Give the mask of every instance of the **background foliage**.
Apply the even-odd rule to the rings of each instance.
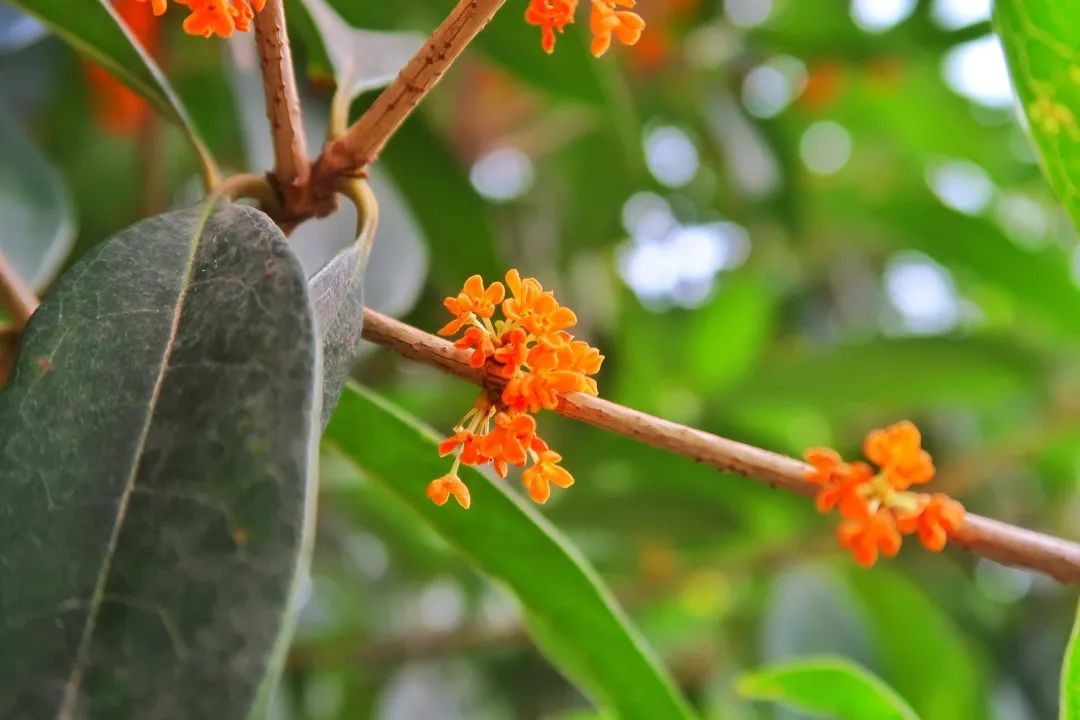
[[[608,354],[600,390],[612,400],[791,454],[826,443],[851,454],[867,429],[908,416],[924,427],[945,488],[978,512],[1072,538],[1077,524],[1080,469],[1080,253],[1072,223],[1039,170],[1040,152],[1054,186],[1068,195],[1076,180],[1076,128],[1038,102],[1080,111],[1060,44],[1080,33],[1080,17],[1042,3],[1000,2],[997,15],[1036,141],[1019,118],[988,3],[971,0],[639,0],[650,30],[637,48],[594,62],[575,27],[548,58],[513,0],[390,145],[374,176],[383,216],[365,290],[367,304],[432,330],[443,323],[440,301],[474,271],[491,277],[514,265],[552,285],[581,318],[581,334]],[[382,402],[350,389],[323,449],[316,555],[273,716],[281,719],[591,717],[585,697],[651,674],[648,662],[626,669],[617,643],[561,647],[539,621],[617,623],[575,554],[591,562],[699,713],[710,718],[794,717],[769,702],[823,672],[858,696],[864,688],[892,687],[872,701],[927,720],[1052,718],[1058,713],[1059,668],[1074,614],[1075,594],[1043,578],[949,550],[941,557],[910,550],[867,574],[836,550],[831,525],[804,502],[555,416],[541,420],[579,481],[541,510],[577,549],[553,565],[516,552],[507,538],[532,529],[485,521],[483,503],[514,513],[521,503],[485,488],[471,514],[424,504],[423,487],[437,470],[433,449],[403,420],[385,420],[376,430],[345,411]],[[183,130],[155,123],[150,136],[110,134],[95,121],[95,96],[78,55],[7,6],[0,7],[0,248],[25,248],[26,280],[46,288],[61,256],[69,262],[142,216],[196,200],[198,161]],[[182,36],[173,22],[158,58],[201,137],[227,171],[270,166],[257,65],[249,36],[210,43]],[[447,429],[471,403],[475,389],[366,346],[355,376],[402,411]],[[406,57],[450,6],[444,0],[328,1],[385,59]],[[289,2],[314,148],[322,137],[332,74],[344,60],[324,43],[326,2]],[[348,212],[298,231],[296,243],[309,275],[355,237]],[[151,73],[122,62],[173,116],[183,114]],[[366,78],[393,75],[388,61],[363,65]]]

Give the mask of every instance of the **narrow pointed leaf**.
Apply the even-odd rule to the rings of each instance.
[[[447,472],[450,462],[438,457],[436,435],[368,391],[347,385],[327,429],[325,438],[367,473],[397,495],[428,524],[486,573],[513,591],[523,606],[540,645],[568,676],[592,696],[597,703],[611,709],[622,720],[662,720],[692,717],[689,710],[674,688],[673,683],[590,566],[539,512],[473,468],[462,467],[460,475],[470,488],[473,506],[467,512],[455,506],[436,507],[424,494],[428,481]]]
[[[775,666],[764,670],[744,675],[738,682],[738,691],[745,697],[758,700],[771,700],[808,713],[837,720],[920,720],[914,710],[891,688],[878,678],[855,664],[840,658],[809,658]]]
[[[1080,224],[1080,52],[1076,40],[1080,32],[1080,4],[1055,0],[998,0],[995,4],[995,18],[1005,52],[1011,77],[1045,173],[1051,186],[1062,200],[1076,224]]]
[[[277,227],[261,212],[236,205],[182,210],[141,222],[100,245],[62,278],[26,328],[16,369],[0,401],[0,636],[7,651],[0,653],[0,717],[205,719],[244,718],[269,688],[289,634],[292,599],[312,531],[320,372],[314,317],[303,272]]]
[[[72,200],[66,186],[59,174],[42,154],[30,141],[12,118],[0,110],[0,219],[0,250],[8,258],[17,274],[34,290],[41,291],[59,270],[73,244],[76,230]]]
[[[71,0],[10,0],[12,5],[36,17],[66,42],[89,59],[104,67],[116,77],[145,98],[166,117],[175,122],[184,130],[207,170],[212,171],[214,164],[205,145],[172,87],[154,61],[130,34],[111,6],[109,0],[79,0],[78,10],[74,12]]]
[[[1061,674],[1060,699],[1060,720],[1080,720],[1080,606],[1076,618],[1066,649]]]

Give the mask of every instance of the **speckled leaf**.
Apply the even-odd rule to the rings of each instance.
[[[436,436],[411,418],[365,389],[347,386],[326,432],[325,440],[398,497],[426,523],[488,575],[511,590],[521,602],[535,641],[553,662],[598,703],[623,720],[686,720],[693,716],[660,663],[611,596],[593,568],[533,506],[477,470],[464,465],[459,472],[470,488],[472,506],[467,512],[456,506],[437,507],[425,496],[426,483],[449,470],[450,460],[438,457]]]
[[[199,720],[245,717],[271,686],[291,628],[291,601],[307,555],[312,530],[320,376],[314,317],[303,272],[279,230],[258,210],[234,205],[186,209],[144,221],[105,242],[64,275],[26,328],[16,369],[0,401],[0,643],[0,718],[141,718]]]
[[[1076,42],[1080,34],[1080,3],[1057,0],[996,0],[995,18],[1004,48],[1014,86],[1025,114],[1047,178],[1068,209],[1075,223],[1080,224],[1080,45]]]
[[[363,325],[364,276],[372,246],[374,228],[370,227],[358,237],[357,241],[336,255],[309,281],[322,348],[323,373],[322,426],[328,422],[349,375],[360,339]]]
[[[76,50],[102,66],[150,102],[165,116],[181,126],[205,165],[213,165],[209,153],[174,90],[154,61],[135,40],[115,13],[109,0],[79,0],[77,12],[73,10],[72,0],[8,0],[12,5],[37,18]]]
[[[59,174],[29,139],[15,121],[0,110],[0,219],[0,249],[9,260],[17,274],[35,291],[41,291],[55,275],[66,258],[75,238],[75,222],[72,202],[66,186]]]

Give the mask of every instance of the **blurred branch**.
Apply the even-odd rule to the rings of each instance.
[[[719,469],[759,480],[770,486],[805,496],[813,496],[816,488],[804,480],[810,466],[799,460],[672,422],[591,396],[574,393],[563,396],[557,411],[564,415],[626,436],[655,447],[689,457]],[[959,546],[999,562],[1042,572],[1063,582],[1080,583],[1080,544],[969,513],[963,526],[953,539]],[[473,383],[498,389],[505,381],[470,366],[465,352],[454,348],[452,343],[365,308],[363,335],[368,340],[388,347],[406,358],[429,365]]]
[[[21,331],[30,317],[37,308],[39,302],[36,296],[17,274],[5,255],[0,251],[0,304],[10,315],[16,331]]]
[[[275,160],[275,167],[272,174],[276,190],[287,209],[302,206],[308,193],[310,170],[300,104],[290,44],[287,34],[283,0],[268,0],[265,8],[255,15],[254,27],[264,86],[267,114],[271,129]]]
[[[376,159],[390,138],[428,93],[435,87],[446,71],[507,0],[460,0],[447,18],[403,69],[393,83],[382,92],[367,112],[342,135],[329,141],[315,165],[313,173],[317,187],[330,186],[337,177],[362,175],[366,167]]]

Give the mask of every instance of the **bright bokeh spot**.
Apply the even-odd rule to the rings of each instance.
[[[960,319],[961,311],[960,300],[950,273],[943,267],[930,258],[919,253],[905,252],[893,257],[887,265],[884,278],[886,294],[891,304],[901,315],[905,330],[913,334],[941,334],[954,329]]]
[[[959,45],[948,52],[943,61],[942,70],[945,81],[951,89],[963,96],[990,107],[1007,107],[1012,104],[1015,96],[1008,73],[1005,57],[997,36],[988,35],[982,38]]]
[[[725,13],[732,24],[741,28],[751,28],[761,25],[768,19],[773,7],[772,0],[725,0],[724,7]]]
[[[805,65],[797,59],[789,56],[778,56],[752,69],[744,78],[742,88],[742,100],[749,113],[760,118],[768,118],[776,116],[789,106],[805,86],[807,75]]]
[[[485,154],[471,167],[470,180],[477,192],[487,199],[496,202],[507,202],[520,197],[531,188],[534,177],[533,161],[523,152],[515,148],[501,148]]]
[[[851,15],[856,24],[865,31],[875,33],[887,31],[909,17],[915,8],[916,0],[853,0],[851,4]]]
[[[846,165],[851,156],[852,144],[850,135],[844,127],[832,121],[823,121],[811,125],[803,134],[800,144],[800,155],[807,168],[815,174],[826,175],[836,173]]]
[[[679,128],[672,126],[662,126],[648,133],[645,142],[646,161],[651,172],[658,181],[665,185],[675,188],[685,186],[694,178],[698,171],[700,162],[697,149],[687,134]]]
[[[1026,195],[1016,192],[1002,194],[996,206],[996,218],[1011,238],[1026,246],[1038,247],[1043,245],[1051,227],[1050,213],[1045,205]]]
[[[623,209],[623,220],[632,239],[621,247],[618,256],[618,268],[621,276],[642,301],[651,305],[675,304],[684,307],[695,307],[709,299],[717,274],[740,266],[745,262],[750,250],[749,235],[743,227],[727,221],[684,225],[677,222],[665,200],[649,193],[637,193],[626,202]]]
[[[625,202],[622,211],[622,220],[625,230],[636,240],[640,241],[661,239],[667,236],[678,224],[669,203],[659,195],[649,192],[641,192],[633,195]]]
[[[940,201],[950,208],[969,215],[976,215],[984,212],[994,198],[995,186],[982,168],[971,162],[963,160],[955,160],[938,164],[927,173],[927,182]]]

